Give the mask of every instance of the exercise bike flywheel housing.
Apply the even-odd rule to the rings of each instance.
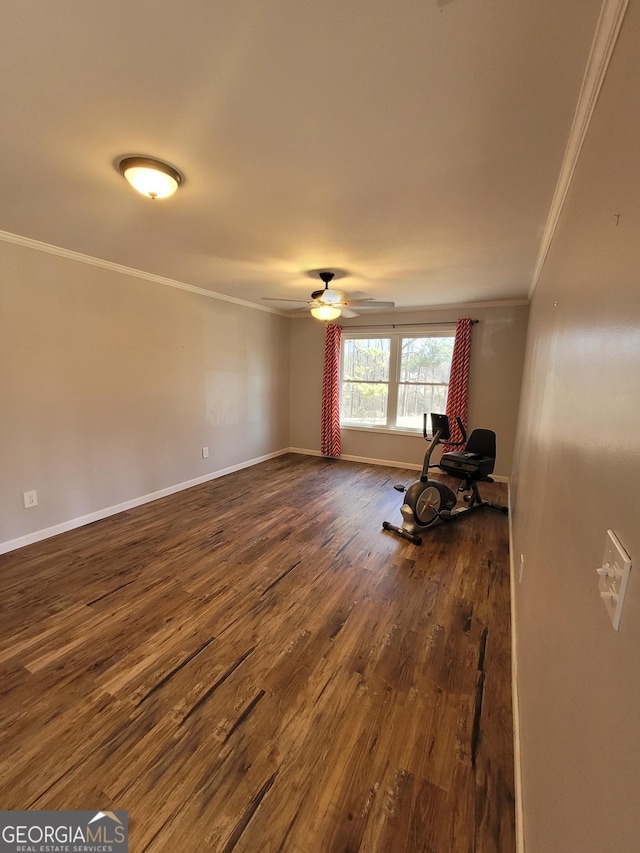
[[[456,419],[463,439],[456,442],[451,440],[449,420],[446,415],[431,413],[432,435],[427,434],[427,415],[425,412],[423,424],[423,436],[429,445],[425,455],[420,479],[406,489],[402,484],[395,487],[398,491],[407,492],[400,510],[404,523],[399,527],[384,520],[382,528],[418,545],[422,544],[420,533],[439,521],[449,521],[470,511],[484,506],[506,514],[509,508],[484,500],[479,494],[477,482],[494,482],[490,476],[495,464],[495,434],[492,430],[480,429],[474,430],[468,440],[461,419]],[[466,506],[457,507],[457,494],[441,481],[429,478],[430,468],[436,468],[461,481],[458,492],[468,492],[463,497]],[[442,441],[451,446],[465,446],[463,450],[443,454],[438,464],[431,466],[430,461],[434,449]]]

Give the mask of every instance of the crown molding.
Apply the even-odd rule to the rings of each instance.
[[[549,251],[589,126],[609,65],[627,8],[629,0],[604,0],[592,44],[584,75],[571,129],[569,135],[559,176],[545,227],[529,293],[530,300],[535,290]]]
[[[154,274],[64,248],[0,230],[0,241],[13,244],[85,264],[102,268],[111,271],[200,295],[205,297],[227,302],[272,314],[281,314],[277,310],[251,302],[202,288],[183,282]]]
[[[299,312],[295,315],[276,309],[213,291],[102,259],[19,235],[0,230],[0,241],[65,258],[74,261],[101,268],[218,300],[228,302],[290,319],[308,319],[308,313]],[[514,299],[510,300],[448,304],[442,305],[427,305],[389,309],[394,312],[438,311],[459,310],[464,307],[477,308],[489,308],[522,305],[529,305],[529,299]],[[380,313],[388,313],[383,309]]]
[[[399,312],[437,311],[458,311],[464,308],[474,309],[508,307],[529,305],[529,298],[514,298],[511,299],[487,301],[465,302],[407,307],[397,307],[392,309],[394,313]],[[386,313],[383,308],[379,313]]]

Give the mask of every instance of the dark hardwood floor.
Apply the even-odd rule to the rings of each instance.
[[[290,454],[0,557],[0,809],[128,809],[131,853],[146,851],[240,853],[461,853],[515,850],[514,829],[508,543],[508,520],[484,508],[461,520],[429,530],[420,548],[380,530],[383,519],[399,522],[401,497],[392,484],[416,479],[414,472]],[[506,502],[506,485],[483,485],[482,495]]]

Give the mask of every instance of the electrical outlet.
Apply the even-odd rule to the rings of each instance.
[[[520,584],[521,583],[523,579],[524,565],[524,555],[520,553],[520,561],[519,576],[518,580]]]
[[[37,492],[36,490],[24,491],[23,494],[24,508],[29,508],[38,505]]]
[[[202,458],[205,459],[209,457],[209,448],[207,447],[202,447]]]

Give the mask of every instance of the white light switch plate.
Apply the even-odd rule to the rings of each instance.
[[[599,591],[615,630],[619,630],[622,608],[631,566],[631,560],[615,533],[611,530],[607,530],[607,534],[602,565],[597,571],[599,578]]]

